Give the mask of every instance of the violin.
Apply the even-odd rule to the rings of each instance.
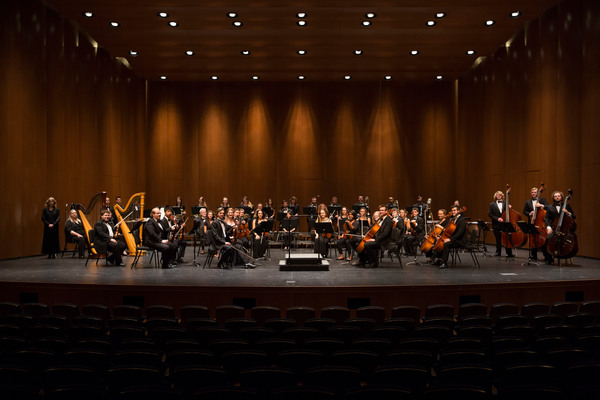
[[[233,239],[234,243],[237,239],[241,239],[245,237],[248,238],[250,235],[250,231],[249,229],[246,221],[242,219],[236,226],[233,230]]]
[[[178,240],[181,239],[181,238],[183,234],[183,228],[184,228],[189,217],[188,217],[180,227],[179,225],[179,229],[175,231],[173,231],[171,236],[170,241]]]
[[[534,207],[533,214],[531,218],[531,222],[538,230],[539,234],[535,235],[531,235],[530,241],[530,245],[534,248],[539,248],[543,247],[546,242],[547,238],[547,231],[545,227],[545,221],[546,212],[543,207]],[[537,203],[539,204],[540,193],[544,192],[545,183],[541,182],[536,198]]]
[[[502,232],[501,237],[502,245],[506,248],[515,248],[524,246],[527,241],[527,236],[516,223],[521,220],[521,215],[510,207],[509,196],[511,189],[509,184],[507,184],[505,209],[503,213],[503,217],[504,222],[509,223],[513,226],[515,232]]]
[[[449,224],[442,231],[439,235],[432,249],[436,252],[440,252],[444,249],[445,240],[450,238],[456,229],[456,224],[454,220],[450,220]],[[466,211],[466,207],[464,206],[458,211],[457,216],[461,214]]]
[[[552,229],[554,234],[547,240],[547,251],[554,257],[561,259],[574,257],[578,251],[578,241],[575,232],[576,228],[576,224],[572,216],[566,213],[565,212],[568,202],[572,197],[573,190],[569,189],[569,194],[566,198],[559,217],[553,223]]]

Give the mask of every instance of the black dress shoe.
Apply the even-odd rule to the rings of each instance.
[[[107,263],[108,263],[112,265],[114,265],[115,262],[114,259],[115,258],[109,257],[106,259]]]
[[[244,267],[246,268],[244,269],[254,269],[257,267],[254,264],[250,263],[246,263]]]
[[[494,255],[494,257],[499,257],[502,255],[498,252],[497,251]]]
[[[437,268],[442,269],[447,269],[448,267],[446,263],[443,263]]]
[[[162,269],[171,269],[176,268],[173,265],[169,264],[165,265],[164,266],[163,264]]]
[[[437,259],[436,261],[431,264],[436,265],[438,266],[442,264],[442,260],[441,259]]]
[[[126,265],[122,262],[117,265],[123,267]]]
[[[513,258],[516,256],[513,254],[507,254],[507,256],[505,257]]]
[[[177,263],[183,263],[187,262],[182,258],[178,258],[180,259],[177,259]]]

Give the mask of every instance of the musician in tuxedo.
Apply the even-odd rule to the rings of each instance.
[[[569,202],[565,208],[564,201],[564,195],[561,191],[556,191],[552,193],[553,204],[545,207],[546,211],[545,222],[546,227],[548,236],[547,237],[548,240],[553,237],[554,233],[553,228],[552,229],[554,223],[557,222],[560,217],[561,211],[564,210],[565,214],[569,215],[574,221],[576,217],[574,212]],[[554,259],[552,255],[545,251],[544,252],[545,262],[550,265],[553,264]]]
[[[461,215],[459,207],[454,204],[451,208],[451,213],[452,215],[451,220],[456,226],[454,231],[449,238],[444,239],[444,245],[443,250],[436,256],[440,258],[435,264],[439,265],[439,269],[446,269],[450,252],[453,248],[460,248],[466,246],[467,236],[466,219]]]
[[[94,245],[97,247],[98,251],[102,253],[107,251],[111,253],[107,260],[108,263],[120,266],[126,265],[122,261],[122,253],[127,249],[127,245],[122,234],[116,234],[115,223],[113,225],[111,211],[107,208],[103,208],[101,211],[101,220],[97,221],[94,226],[94,229],[96,237]]]
[[[537,209],[539,213],[539,211],[544,209],[548,204],[545,198],[541,198],[537,199],[538,195],[538,187],[534,187],[530,190],[531,198],[525,202],[523,210],[523,214],[528,218],[529,223],[533,223],[532,219],[534,214],[534,210]],[[531,258],[537,261],[537,248],[531,248]]]
[[[167,238],[170,231],[161,221],[161,215],[159,207],[154,207],[151,212],[151,216],[145,224],[144,229],[144,245],[162,253],[162,268],[165,269],[173,268],[172,261],[174,261],[177,255],[177,244],[168,240]]]
[[[410,216],[406,222],[403,246],[408,256],[417,257],[417,250],[423,241],[425,232],[425,224],[424,220],[420,215],[420,211],[418,207],[413,207]]]
[[[391,243],[391,236],[393,225],[392,218],[389,216],[385,205],[379,205],[379,211],[374,213],[373,218],[374,223],[372,227],[379,222],[380,226],[379,229],[372,238],[365,241],[364,250],[358,254],[359,258],[358,262],[354,263],[353,265],[366,268],[377,268],[379,265],[379,251],[383,245],[385,246]]]
[[[494,200],[489,204],[488,211],[488,215],[491,219],[492,223],[492,230],[494,234],[496,242],[496,249],[495,256],[501,256],[502,242],[501,244],[502,230],[501,232],[502,223],[505,222],[502,216],[506,209],[507,205],[504,199],[504,194],[501,190],[494,193]],[[514,255],[511,248],[506,248],[506,257],[514,257]]]
[[[225,216],[225,211],[221,206],[217,210],[217,215],[212,224],[212,230],[214,234],[214,239],[217,250],[219,250],[221,255],[217,267],[224,269],[230,269],[234,262],[234,255],[235,251],[231,244],[231,240],[228,233],[228,228],[224,220]]]
[[[177,255],[176,260],[172,263],[184,263],[185,261],[183,258],[185,254],[187,243],[181,235],[181,239],[176,239],[175,236],[179,236],[178,233],[182,233],[184,232],[179,232],[182,227],[182,221],[178,220],[174,215],[172,207],[166,206],[164,210],[165,217],[160,220],[160,222],[163,228],[163,233],[162,238],[168,240],[173,243],[177,246]]]

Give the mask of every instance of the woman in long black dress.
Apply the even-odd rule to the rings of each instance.
[[[58,254],[60,250],[59,235],[59,230],[60,212],[56,205],[56,201],[53,197],[49,197],[46,201],[46,206],[42,212],[42,220],[44,224],[44,231],[42,247],[42,253],[48,255],[48,258],[56,258],[56,254]]]
[[[86,258],[84,257],[86,245],[85,232],[82,222],[79,218],[76,210],[72,209],[69,214],[69,218],[65,221],[65,240],[68,242],[77,243],[79,252],[79,258]]]

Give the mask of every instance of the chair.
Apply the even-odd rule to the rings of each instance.
[[[442,366],[437,373],[437,384],[446,385],[472,385],[480,388],[491,394],[492,388],[493,371],[490,366],[484,365],[479,365],[475,364],[463,365],[457,365],[459,364]]]
[[[206,240],[208,245],[207,247],[206,256],[205,260],[203,264],[203,268],[204,270],[207,266],[209,269],[212,263],[214,257],[218,255],[219,260],[221,254],[220,249],[218,249],[214,236],[214,232],[211,230],[207,230],[206,235]]]
[[[90,258],[96,258],[96,266],[99,260],[103,255],[105,258],[105,265],[108,266],[108,249],[106,245],[101,245],[100,243],[96,243],[96,234],[94,229],[90,229],[88,232],[88,236],[90,243],[90,249],[88,252],[88,256],[85,263],[84,267],[87,267],[88,261],[89,263]]]
[[[234,318],[245,318],[245,310],[243,307],[235,305],[222,305],[215,308],[215,318],[219,326],[224,326],[226,320]]]
[[[489,393],[482,388],[469,386],[469,385],[454,385],[450,386],[431,387],[426,390],[422,397],[422,400],[443,400],[450,399],[473,400],[488,400],[491,398]]]
[[[320,317],[335,320],[338,325],[343,325],[344,321],[350,318],[350,312],[349,308],[340,306],[328,306],[322,308],[320,313]]]
[[[146,308],[145,314],[147,319],[154,318],[175,318],[175,312],[173,307],[168,305],[151,305]]]
[[[23,313],[29,315],[33,316],[38,318],[43,316],[50,315],[50,308],[47,304],[43,303],[35,302],[30,303],[26,303],[22,304]]]
[[[388,339],[372,338],[361,338],[353,340],[351,348],[362,351],[370,351],[375,352],[378,356],[382,356],[392,349],[392,341]]]
[[[401,229],[393,228],[391,233],[390,238],[391,239],[389,243],[381,247],[380,256],[380,261],[383,261],[385,251],[387,251],[391,261],[393,262],[393,256],[397,256],[401,268],[403,268],[403,265],[401,257],[401,253],[403,242],[403,235]]]
[[[383,386],[371,385],[366,387],[353,388],[348,390],[343,398],[346,400],[371,400],[375,399],[382,400],[412,400],[414,398],[408,389],[396,386],[392,387],[388,386]]]
[[[147,386],[127,388],[119,392],[116,399],[121,400],[138,400],[142,399],[147,400],[179,400],[183,395],[179,392],[163,385],[149,385]]]
[[[329,337],[337,338],[343,341],[349,346],[352,342],[354,340],[362,335],[361,329],[357,326],[337,325],[332,327],[331,327],[326,330],[325,334]]]
[[[89,385],[77,383],[78,384],[63,385],[45,393],[44,400],[77,400],[81,399],[92,400],[106,400],[106,389],[98,385]]]
[[[382,365],[390,366],[395,365],[409,365],[422,367],[428,370],[431,368],[434,359],[432,354],[430,351],[417,349],[406,349],[404,350],[395,350],[388,353],[382,360]]]
[[[455,312],[453,306],[448,304],[433,304],[435,305],[430,305],[426,307],[424,319],[437,317],[441,317],[454,318]]]
[[[265,327],[273,329],[276,334],[281,334],[285,329],[293,328],[297,326],[296,320],[288,318],[270,318],[265,321]]]
[[[208,307],[200,305],[187,305],[181,307],[180,312],[180,318],[183,325],[185,326],[187,322],[190,318],[210,318],[210,313]]]
[[[52,305],[52,314],[55,315],[64,316],[70,319],[80,316],[81,314],[80,308],[77,304],[67,303],[57,303]]]
[[[110,315],[110,311],[108,305],[98,304],[87,304],[81,307],[81,314],[84,316],[89,316],[96,317],[101,319],[105,322],[108,322]]]
[[[382,367],[378,367],[373,373],[368,384],[395,386],[405,387],[413,394],[417,395],[424,392],[429,376],[426,368],[418,366],[386,366]]]
[[[483,316],[487,316],[487,305],[480,303],[468,303],[464,304],[460,304],[458,314],[455,318],[461,323],[465,318],[470,317]]]
[[[369,376],[374,370],[378,364],[379,355],[375,351],[359,350],[340,350],[333,353],[329,360],[331,365],[342,366],[350,366],[359,369],[364,376]]]
[[[231,376],[237,378],[240,372],[240,371],[251,368],[264,367],[271,365],[267,352],[255,350],[237,350],[223,353],[221,357],[221,363],[225,371]]]
[[[275,364],[285,368],[292,369],[297,376],[301,376],[310,368],[319,366],[323,364],[323,353],[315,350],[292,349],[288,350],[283,350],[278,353],[275,360]]]
[[[561,390],[561,389],[548,383],[549,384],[526,384],[513,386],[499,389],[497,397],[498,400],[529,400],[533,399],[556,400],[565,400],[565,395]],[[577,399],[584,399],[584,397],[576,396]]]
[[[489,311],[489,315],[492,320],[492,324],[495,324],[497,320],[500,316],[509,315],[514,315],[519,314],[519,309],[518,305],[511,303],[496,303],[491,306]]]
[[[347,388],[359,387],[361,382],[361,374],[358,368],[347,366],[323,366],[319,367],[311,368],[306,371],[303,379],[303,383],[310,386],[326,388],[332,390],[339,395],[343,394]]]
[[[293,386],[297,383],[297,378],[291,369],[278,367],[266,366],[264,367],[260,367],[250,368],[243,370],[239,373],[239,381],[242,387],[250,387],[256,389],[258,392],[259,396],[266,396],[275,389]]]
[[[158,351],[142,350],[128,350],[126,351],[117,351],[112,357],[112,361],[115,366],[126,365],[135,365],[148,366],[162,370],[162,352]]]
[[[304,342],[304,348],[318,351],[322,352],[325,356],[331,356],[335,351],[341,350],[345,347],[345,343],[342,339],[327,337],[308,339]]]
[[[256,389],[247,387],[225,386],[220,387],[214,387],[206,388],[195,391],[191,397],[188,398],[191,400],[253,400],[258,398],[258,394]]]
[[[188,350],[180,350],[172,351],[167,353],[165,362],[171,371],[179,368],[195,366],[207,366],[216,367],[218,366],[218,362],[215,356],[212,352],[206,350],[190,349]]]
[[[151,255],[150,261],[150,265],[154,259],[155,267],[159,267],[159,257],[157,249],[149,247],[144,245],[145,223],[144,221],[140,227],[142,234],[141,239],[138,235],[134,235],[136,243],[136,249],[133,261],[131,265],[131,269],[136,267],[141,257],[148,253],[152,254]]]
[[[531,320],[534,316],[549,313],[550,311],[549,305],[545,303],[529,303],[522,306],[520,314],[525,316]]]
[[[586,313],[590,313],[596,317],[600,314],[600,301],[586,301],[581,303],[579,311],[582,312]]]
[[[223,369],[213,366],[191,365],[173,368],[170,372],[170,379],[175,388],[185,393],[191,394],[197,391],[210,387],[226,385],[227,379],[226,374]]]
[[[415,326],[419,324],[421,320],[421,312],[420,307],[408,305],[403,306],[397,306],[392,308],[391,314],[391,318],[412,318],[414,322]]]
[[[298,326],[302,326],[305,320],[315,318],[315,309],[311,307],[296,306],[298,307],[291,307],[286,310],[286,318],[293,319],[297,321]]]
[[[279,307],[273,306],[256,306],[251,309],[251,318],[255,320],[259,326],[264,326],[266,321],[267,320],[273,318],[281,318],[281,311]]]
[[[74,348],[67,351],[62,355],[63,362],[67,365],[79,366],[92,369],[98,376],[104,376],[110,364],[110,359],[106,351],[92,349]]]
[[[121,304],[114,306],[112,311],[114,317],[125,317],[134,318],[140,321],[143,319],[142,308],[138,306],[132,305]]]
[[[545,327],[562,323],[564,317],[558,314],[547,313],[549,314],[542,314],[536,315],[531,318],[531,325],[539,331],[542,331]]]
[[[313,328],[317,330],[317,331],[324,332],[329,328],[333,326],[336,326],[336,321],[332,319],[328,318],[313,318],[305,321],[304,326],[304,327],[309,328]]]
[[[270,398],[272,400],[334,400],[336,397],[335,391],[324,388],[301,386],[290,386],[292,387],[279,388],[272,390]]]
[[[473,261],[474,265],[480,268],[480,264],[477,258],[476,252],[480,250],[477,242],[478,232],[477,230],[472,230],[470,234],[469,239],[464,246],[460,247],[456,247],[452,248],[451,254],[452,258],[451,266],[454,267],[456,263],[456,258],[458,258],[458,252],[461,251],[469,253]]]
[[[89,385],[102,385],[96,373],[93,369],[78,366],[56,365],[57,366],[48,367],[42,372],[41,377],[45,391],[50,391],[64,385],[82,384]]]
[[[344,326],[351,327],[355,327],[359,328],[359,330],[365,334],[369,332],[374,328],[376,324],[375,320],[368,318],[349,318],[344,322]]]
[[[108,369],[107,374],[108,383],[111,391],[115,393],[118,393],[126,388],[136,386],[145,386],[159,384],[163,379],[159,368],[147,366],[125,365],[121,365],[117,366],[114,366]]]
[[[382,325],[385,319],[386,315],[386,311],[385,307],[377,306],[366,306],[360,307],[356,310],[356,318],[367,318],[371,319],[375,321],[375,325]]]
[[[317,337],[319,334],[318,330],[314,328],[302,327],[295,327],[289,328],[284,330],[281,334],[281,337],[291,339],[295,341],[299,344],[303,344],[306,340]]]
[[[559,381],[559,369],[549,364],[534,362],[517,365],[507,366],[501,379],[498,383],[499,390],[506,387],[525,385],[546,385],[550,383]]]
[[[257,327],[257,321],[253,319],[249,318],[245,318],[232,318],[226,319],[224,323],[224,327],[228,329],[235,333],[239,333],[242,329],[252,327]]]
[[[275,359],[277,355],[280,351],[296,349],[297,343],[293,339],[273,338],[268,338],[266,339],[262,339],[257,341],[254,347],[258,350],[263,351],[267,353],[271,359]],[[308,350],[311,348],[307,346]]]
[[[0,316],[4,316],[14,314],[20,314],[23,312],[20,303],[10,302],[6,301],[4,302],[0,302]]]
[[[575,302],[556,302],[558,303],[554,303],[551,307],[550,312],[554,314],[558,314],[564,317],[570,314],[572,314],[576,313],[579,309],[579,304]]]

